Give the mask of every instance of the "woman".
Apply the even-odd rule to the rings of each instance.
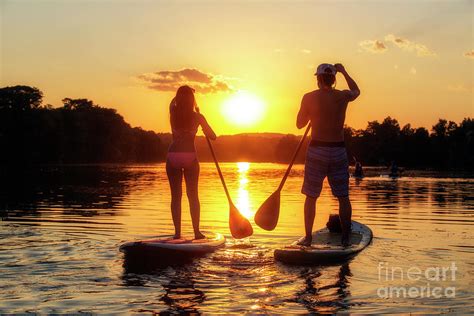
[[[202,239],[206,237],[199,231],[200,213],[200,204],[198,196],[198,180],[200,167],[197,159],[194,142],[195,136],[200,125],[204,133],[209,139],[216,140],[216,135],[202,114],[200,114],[194,96],[194,90],[188,86],[181,86],[177,91],[176,95],[170,105],[170,122],[172,130],[173,140],[169,148],[167,157],[166,168],[172,194],[171,203],[172,216],[175,229],[174,239],[181,239],[181,209],[182,183],[183,173],[185,178],[187,196],[189,201],[191,217],[194,231],[195,239]]]

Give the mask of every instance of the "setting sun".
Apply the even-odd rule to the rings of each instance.
[[[239,91],[230,97],[224,104],[223,109],[223,113],[228,121],[237,125],[250,125],[259,121],[262,117],[264,111],[265,105],[263,101],[256,96],[252,94],[245,91]]]

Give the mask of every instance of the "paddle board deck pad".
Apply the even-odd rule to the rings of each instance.
[[[341,233],[332,233],[326,228],[313,232],[312,237],[312,243],[310,247],[301,246],[296,244],[304,239],[304,236],[292,244],[281,249],[276,249],[274,253],[275,259],[284,263],[297,264],[324,264],[338,262],[346,260],[354,256],[368,246],[373,238],[373,234],[369,227],[356,221],[352,221],[352,233],[350,239],[350,246],[344,248],[341,244]]]
[[[184,237],[180,239],[173,239],[173,235],[160,236],[150,239],[127,242],[120,246],[120,251],[126,254],[133,254],[156,255],[164,256],[171,255],[196,256],[212,252],[225,245],[225,237],[220,233],[202,232],[207,237],[204,239],[192,239]]]

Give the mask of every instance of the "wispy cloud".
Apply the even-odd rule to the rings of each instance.
[[[470,50],[472,51],[465,52],[463,55],[467,58],[469,58],[474,59],[474,50]]]
[[[429,56],[435,56],[437,55],[426,46],[420,43],[417,43],[401,37],[396,36],[393,34],[389,34],[385,36],[385,41],[393,43],[393,44],[402,49],[408,51],[415,51],[417,55],[418,56],[422,57]]]
[[[310,54],[311,52],[311,50],[306,49],[302,49],[301,52],[305,54]]]
[[[410,70],[410,74],[415,75],[417,74],[417,69],[415,67],[411,67]]]
[[[461,93],[472,92],[473,90],[472,88],[470,89],[463,84],[460,84],[456,85],[450,85],[447,87],[448,91],[454,92],[457,93]]]
[[[378,40],[364,40],[359,43],[359,45],[362,49],[371,53],[382,53],[386,51],[388,49],[387,48],[383,42]]]
[[[199,70],[187,68],[177,71],[172,71],[166,70],[143,74],[136,77],[150,89],[160,91],[176,91],[181,85],[188,85],[195,89],[198,93],[213,93],[223,91],[230,91],[232,90],[227,82],[220,76],[205,73]]]
[[[403,50],[408,51],[412,51],[416,53],[418,57],[436,56],[436,54],[425,45],[397,36],[393,34],[389,34],[384,37],[384,40],[366,40],[359,42],[359,46],[364,50],[371,53],[382,53],[388,50],[388,45],[389,43]]]

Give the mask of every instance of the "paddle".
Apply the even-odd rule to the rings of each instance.
[[[306,130],[297,147],[292,159],[280,184],[276,191],[262,204],[255,215],[254,219],[256,224],[263,229],[268,230],[272,230],[276,227],[278,220],[279,216],[280,204],[280,194],[286,180],[290,172],[299,151],[310,129],[311,125],[309,123]]]
[[[214,161],[221,181],[224,188],[225,193],[228,200],[230,209],[229,214],[229,225],[231,233],[234,238],[239,239],[251,236],[253,233],[253,229],[248,219],[241,215],[239,211],[235,206],[232,201],[229,193],[215,154],[211,143],[208,137],[206,135],[206,139]]]

